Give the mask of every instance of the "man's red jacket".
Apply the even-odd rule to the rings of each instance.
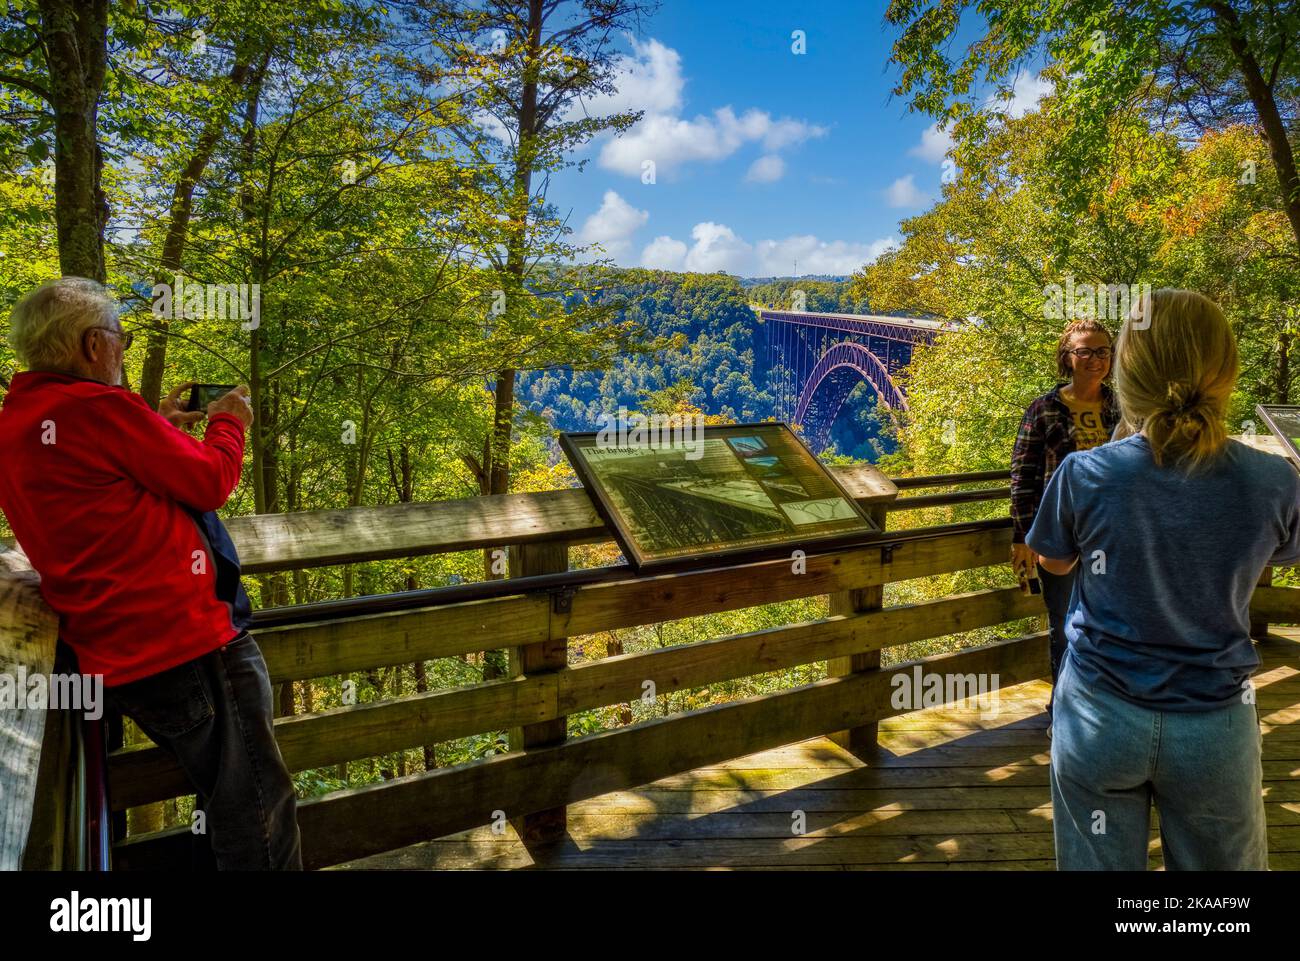
[[[0,413],[0,508],[41,580],[41,594],[60,618],[61,637],[76,651],[81,672],[104,675],[104,684],[112,686],[149,676],[213,651],[238,635],[229,606],[216,596],[216,562],[187,507],[200,512],[219,509],[239,482],[244,449],[244,425],[231,413],[210,417],[202,442],[177,428],[126,389],[68,375],[26,371],[15,376]]]

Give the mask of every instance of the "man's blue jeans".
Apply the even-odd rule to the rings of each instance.
[[[294,787],[274,738],[272,690],[265,662],[253,637],[246,632],[219,649],[148,678],[106,689],[111,704],[136,722],[155,743],[175,756],[194,788],[205,819],[204,831],[196,835],[195,865],[228,870],[300,870],[302,866]]]
[[[1042,585],[1044,602],[1048,613],[1050,662],[1053,690],[1046,709],[1050,721],[1053,713],[1056,686],[1060,670],[1068,645],[1064,630],[1064,626],[1071,598],[1074,582],[1078,569],[1077,565],[1066,575],[1054,575],[1039,566],[1037,574]]]
[[[1161,844],[1166,870],[1268,870],[1265,814],[1262,796],[1262,739],[1255,704],[1241,703],[1207,712],[1162,712],[1139,707],[1109,693],[1087,688],[1079,682],[1071,657],[1066,656],[1056,688],[1050,770],[1057,870],[1146,870],[1151,803],[1159,810]]]

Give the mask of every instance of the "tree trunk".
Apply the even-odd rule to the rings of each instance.
[[[61,270],[64,275],[79,276],[103,282],[107,279],[102,238],[109,211],[101,183],[103,157],[97,138],[97,111],[106,72],[108,0],[40,0],[41,33],[47,61],[50,101],[55,121],[55,217]]]
[[[255,415],[250,434],[253,462],[254,512],[258,514],[272,512],[275,499],[275,464],[268,464],[267,438],[270,406],[261,372],[262,325],[250,331],[249,354],[249,387]],[[245,103],[240,146],[241,170],[240,207],[245,225],[251,228],[256,222],[256,201],[251,173],[255,160],[261,85],[269,62],[269,54],[264,54],[253,77],[249,95]],[[264,279],[265,267],[259,251],[253,255],[251,274],[260,291]]]
[[[543,0],[529,0],[529,10],[523,80],[517,120],[518,133],[513,161],[513,189],[508,212],[513,231],[507,241],[507,272],[514,288],[510,293],[522,296],[527,257],[532,178],[534,167],[538,101],[538,79],[541,68],[541,35],[543,19]],[[503,494],[509,491],[509,460],[516,374],[515,369],[504,369],[498,372],[494,393],[494,420],[490,457],[488,494]]]
[[[412,503],[414,498],[414,466],[409,445],[402,442],[399,451],[399,458],[395,460],[390,447],[387,452],[390,477],[399,503]],[[429,689],[426,665],[422,660],[412,663],[416,693],[427,693]],[[422,750],[425,771],[437,768],[436,754],[434,745],[425,745]],[[420,580],[413,571],[406,576],[405,588],[408,592],[420,589]],[[404,759],[401,773],[406,773]],[[400,674],[396,683],[400,684]]]
[[[513,231],[507,239],[507,274],[511,277],[512,293],[522,298],[527,259],[529,222],[531,207],[531,182],[534,169],[538,98],[538,79],[541,67],[541,34],[543,18],[543,0],[529,0],[529,10],[523,80],[517,120],[518,132],[514,156],[513,188],[507,209]],[[507,494],[510,486],[510,452],[517,370],[503,369],[498,372],[494,392],[494,419],[486,469],[489,494]],[[508,657],[504,650],[484,652],[483,679],[487,680],[505,677],[508,672]],[[488,580],[500,577],[492,569],[491,551],[485,551],[485,575]]]
[[[488,474],[487,494],[504,494],[509,492],[510,449],[513,419],[515,379],[518,373],[513,369],[498,370],[494,391],[494,418]]]
[[[417,693],[427,693],[429,689],[428,679],[425,662],[415,662],[415,684]],[[434,745],[426,745],[423,749],[425,770],[433,770],[438,767]]]
[[[1273,402],[1282,405],[1289,405],[1289,348],[1293,338],[1292,332],[1284,330],[1278,334],[1277,351],[1277,360],[1274,372],[1274,395]]]
[[[169,213],[169,218],[156,283],[173,283],[175,274],[181,266],[192,212],[193,191],[226,127],[225,115],[211,118],[201,133],[194,150],[174,188]],[[143,367],[140,393],[153,409],[157,409],[161,396],[162,379],[166,358],[168,321],[164,318],[155,318],[156,329],[150,330]],[[250,66],[246,53],[238,50],[228,79],[231,86],[241,86],[247,78]]]
[[[1279,111],[1273,89],[1265,79],[1259,64],[1249,47],[1237,13],[1230,5],[1219,0],[1211,0],[1208,5],[1214,12],[1236,60],[1250,99],[1257,113],[1271,157],[1278,174],[1284,209],[1299,247],[1300,245],[1300,176],[1284,122]]]

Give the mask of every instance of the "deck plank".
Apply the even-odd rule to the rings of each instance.
[[[881,721],[879,755],[867,764],[826,738],[815,738],[570,805],[566,840],[551,849],[529,851],[509,826],[498,836],[487,826],[342,865],[338,869],[840,870],[1052,870],[1054,866],[1045,707],[1050,686],[1038,680],[1005,692],[994,715],[965,702]],[[1259,648],[1263,664],[1256,680],[1265,754],[1264,781],[1271,867],[1275,870],[1300,870],[1300,629],[1276,627]],[[1161,867],[1157,815],[1153,818],[1149,865]],[[795,833],[796,812],[802,812],[801,833]]]

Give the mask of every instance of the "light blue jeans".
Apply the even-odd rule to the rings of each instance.
[[[1078,570],[1077,566],[1065,575],[1054,575],[1040,567],[1038,573],[1048,614],[1050,658],[1053,693],[1049,698],[1046,710],[1050,721],[1054,710],[1055,688],[1068,644],[1064,627],[1069,608],[1074,583]]]
[[[1242,703],[1206,712],[1173,712],[1144,709],[1104,691],[1085,688],[1078,680],[1070,653],[1065,657],[1055,691],[1050,771],[1057,870],[1146,870],[1151,803],[1158,807],[1161,844],[1166,870],[1268,870],[1266,824],[1262,793],[1262,739],[1255,704]]]

